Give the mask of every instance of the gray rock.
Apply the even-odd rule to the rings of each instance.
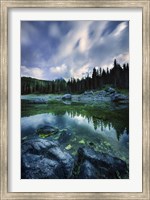
[[[22,178],[25,179],[38,179],[59,178],[59,174],[58,171],[60,167],[58,161],[52,160],[45,158],[44,157],[44,156],[32,154],[27,153],[27,154],[22,155],[22,160],[21,158],[22,164]]]
[[[61,179],[65,178],[66,179],[70,177],[71,176],[74,165],[74,160],[71,155],[67,152],[61,150],[57,142],[53,141],[49,141],[44,139],[33,139],[23,143],[21,149],[22,149],[21,160],[21,177],[24,179],[49,179],[49,178],[53,179],[57,179],[57,178]]]
[[[105,91],[110,94],[115,93],[117,91],[113,88],[110,87],[105,90]]]
[[[22,100],[23,101],[29,104],[46,104],[48,102],[49,98],[50,97],[40,97],[39,96],[30,98],[27,99],[23,97]]]
[[[123,101],[128,102],[128,98],[129,100],[128,96],[121,94],[117,94],[119,93],[112,95],[111,98],[112,101],[117,102]]]
[[[113,178],[111,179],[120,178],[127,178],[128,176],[128,168],[125,162],[120,159],[109,155],[109,154],[97,152],[92,149],[93,148],[85,147],[80,147],[78,150],[78,161],[79,163],[83,163],[81,166],[83,165],[82,169],[82,173],[80,175],[82,174],[83,179],[85,177],[83,176],[84,174],[86,179],[87,178],[87,174],[90,174],[89,169],[90,171],[90,169],[94,171],[94,175],[92,174],[91,176],[95,176],[95,174],[97,178],[109,178],[107,179]],[[88,164],[88,168],[87,166],[87,162],[85,166],[84,162],[87,161],[91,163],[92,165],[92,166]],[[95,169],[92,168],[94,167]]]
[[[106,91],[102,90],[101,90],[98,95],[102,97],[105,97],[107,93]]]
[[[94,95],[93,91],[86,91],[85,90],[84,95]]]
[[[72,134],[70,133],[72,132],[67,131],[63,131],[60,136],[59,138],[59,142],[62,143],[67,143],[70,139]]]
[[[58,142],[49,140],[48,142],[48,140],[40,139],[30,139],[32,140],[28,140],[23,143],[21,147],[22,154],[24,154],[28,152],[38,154],[40,154],[41,151],[46,151],[50,148],[58,146]]]
[[[96,179],[99,177],[97,176],[98,172],[97,170],[89,161],[85,160],[87,161],[84,161],[80,168],[80,172],[78,178],[83,179]]]
[[[71,100],[72,99],[72,95],[70,94],[67,94],[63,95],[62,99],[65,100]]]

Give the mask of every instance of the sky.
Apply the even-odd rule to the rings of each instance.
[[[81,79],[87,75],[87,73],[91,74],[94,67],[98,69],[98,68],[109,69],[113,67],[113,62],[115,58],[120,64],[129,62],[129,21],[78,21],[21,21],[21,76],[31,77],[44,80],[53,80],[61,78],[67,80],[72,77]]]

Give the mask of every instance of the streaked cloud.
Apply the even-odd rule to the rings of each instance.
[[[54,23],[50,25],[49,24],[48,33],[50,37],[55,37],[53,38],[57,37],[55,38],[60,37],[61,37],[61,35],[58,25],[55,23]]]
[[[36,28],[29,23],[31,22],[22,22],[21,25],[21,44],[26,46],[26,45],[28,46],[32,44],[33,36],[34,38],[37,37],[38,33],[38,29],[37,31]]]
[[[22,22],[21,29],[21,65],[26,67],[22,69],[22,75],[31,76],[37,78],[41,78],[49,80],[58,78],[62,77],[66,79],[73,77],[78,78],[82,78],[85,74],[90,73],[94,67],[103,67],[104,69],[112,67],[114,58],[118,59],[121,64],[125,62],[129,62],[129,22],[125,21],[39,21],[29,21],[27,22]]]
[[[43,70],[37,67],[31,68],[29,68],[25,66],[21,66],[21,75],[23,76],[35,78],[41,79],[45,78],[43,76],[44,73]]]
[[[127,22],[123,22],[119,24],[116,29],[115,29],[113,34],[115,35],[113,36],[119,36],[122,32],[123,30],[127,28],[128,25]]]

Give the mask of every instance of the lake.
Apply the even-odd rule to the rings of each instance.
[[[123,160],[129,165],[129,110],[128,106],[124,107],[120,107],[119,105],[110,103],[104,103],[98,104],[92,103],[88,104],[84,103],[74,102],[67,103],[63,102],[56,102],[54,101],[48,104],[30,104],[26,102],[22,101],[21,122],[21,136],[22,142],[28,139],[42,137],[40,138],[53,139],[58,141],[62,149],[64,149],[74,156],[76,155],[79,147],[84,146],[88,146],[99,152],[103,152],[119,158]],[[50,126],[58,130],[56,133],[49,135],[37,134],[39,129]]]

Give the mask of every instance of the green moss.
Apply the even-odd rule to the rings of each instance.
[[[77,156],[77,152],[75,151],[71,153],[71,154],[75,156],[76,154]]]
[[[85,144],[85,141],[83,139],[79,141],[79,144]]]
[[[122,109],[114,109],[114,104],[110,102],[96,103],[87,103],[85,104],[76,102],[71,104],[72,105],[66,105],[64,104],[60,101],[53,101],[53,107],[49,104],[28,104],[27,102],[23,101],[22,100],[21,107],[21,113],[22,117],[27,116],[29,116],[39,114],[50,113],[54,115],[65,115],[66,113],[71,115],[72,117],[81,115],[83,117],[93,121],[93,122],[95,129],[102,123],[104,123],[104,127],[105,126],[111,123],[116,130],[118,139],[119,139],[119,135],[123,132],[125,127],[126,127],[128,131],[129,127],[129,110],[128,108]]]
[[[77,139],[78,138],[73,138],[72,142],[75,142]]]
[[[62,103],[63,104],[60,100],[54,99],[50,99],[49,101],[48,99],[48,104],[51,104],[49,105],[54,104],[58,104]]]
[[[53,137],[56,141],[57,140],[59,139],[59,136]]]
[[[70,144],[65,147],[66,150],[70,150],[72,148],[72,144],[71,146]]]
[[[50,136],[52,134],[39,134],[39,137],[42,138],[46,138]]]
[[[105,141],[104,140],[104,145],[108,147],[112,146],[109,144],[111,143],[109,143]]]

